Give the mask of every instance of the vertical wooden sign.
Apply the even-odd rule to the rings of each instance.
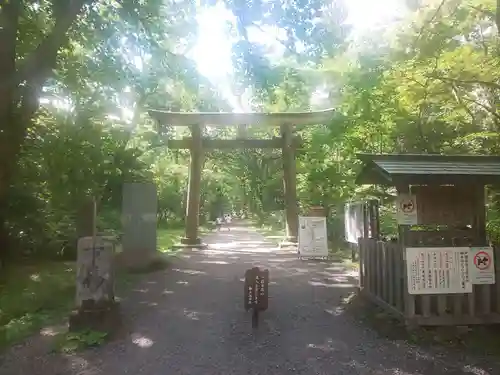
[[[257,267],[250,269],[245,272],[244,299],[244,306],[247,311],[251,309],[253,310],[252,321],[252,325],[255,329],[258,325],[258,312],[267,310],[268,306],[268,296],[269,274],[269,270],[261,270]]]

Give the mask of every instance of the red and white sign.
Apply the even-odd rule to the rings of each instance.
[[[490,247],[471,247],[471,254],[470,258],[472,261],[469,268],[471,280],[472,284],[495,284],[494,255],[494,250]]]
[[[405,225],[417,225],[418,221],[416,196],[408,194],[399,194],[397,197],[397,220],[398,224]]]
[[[483,251],[479,251],[474,257],[474,266],[480,270],[484,270],[488,269],[491,265],[491,260],[490,256],[487,252]]]

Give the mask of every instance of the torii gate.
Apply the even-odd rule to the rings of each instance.
[[[148,114],[160,124],[176,126],[189,126],[191,130],[191,137],[178,140],[169,140],[166,146],[172,149],[190,149],[190,162],[186,216],[185,237],[181,240],[181,244],[188,247],[198,247],[203,246],[198,236],[201,182],[204,150],[209,149],[269,148],[282,148],[285,202],[287,242],[296,243],[298,235],[298,207],[296,187],[296,172],[295,151],[300,145],[300,139],[293,135],[293,126],[313,125],[327,122],[333,117],[334,109],[322,110],[324,111],[306,112],[266,113],[206,113],[172,112],[157,110],[150,110]],[[202,128],[207,125],[214,126],[242,126],[252,124],[263,124],[275,127],[280,126],[281,137],[275,137],[271,139],[211,139],[202,137]]]

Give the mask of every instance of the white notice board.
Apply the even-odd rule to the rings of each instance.
[[[470,277],[472,284],[495,284],[495,275],[494,256],[494,252],[492,247],[471,247],[470,252],[469,261],[470,259],[469,267]]]
[[[397,223],[401,225],[418,225],[418,216],[416,196],[408,194],[399,194],[396,199],[397,209]]]
[[[298,245],[298,249],[300,256],[307,257],[327,257],[328,255],[327,233],[326,226],[326,217],[304,217],[300,216],[299,219]]]
[[[469,267],[470,247],[445,247],[441,248],[406,248],[408,294],[447,294],[472,293],[472,285],[469,275]]]

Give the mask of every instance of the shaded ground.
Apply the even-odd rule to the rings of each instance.
[[[0,272],[0,352],[5,348],[39,331],[43,327],[66,317],[74,304],[76,263],[72,261],[44,261],[36,260],[31,262],[19,263],[14,263]],[[179,241],[184,233],[182,229],[158,229],[158,250],[162,252],[169,252],[173,244]],[[118,290],[125,289],[136,277],[129,273],[121,272],[117,275],[116,285]]]
[[[464,374],[491,375],[500,373],[500,364],[491,359],[467,356],[458,352],[440,349],[420,349],[401,340],[382,338],[343,310],[342,301],[353,290],[356,283],[350,270],[339,262],[299,261],[294,254],[276,249],[259,234],[251,229],[243,227],[233,227],[231,231],[223,231],[207,235],[206,240],[210,245],[208,250],[183,252],[173,263],[169,269],[145,276],[123,302],[123,310],[129,322],[130,331],[122,338],[99,348],[74,355],[49,354],[41,339],[15,348],[0,360],[0,374],[102,375],[141,374],[187,374],[191,375],[224,374],[286,374],[290,373],[342,375],[389,374],[412,375]],[[259,329],[252,333],[250,313],[243,311],[243,275],[245,270],[254,265],[270,268],[271,277],[269,310],[262,314]]]

